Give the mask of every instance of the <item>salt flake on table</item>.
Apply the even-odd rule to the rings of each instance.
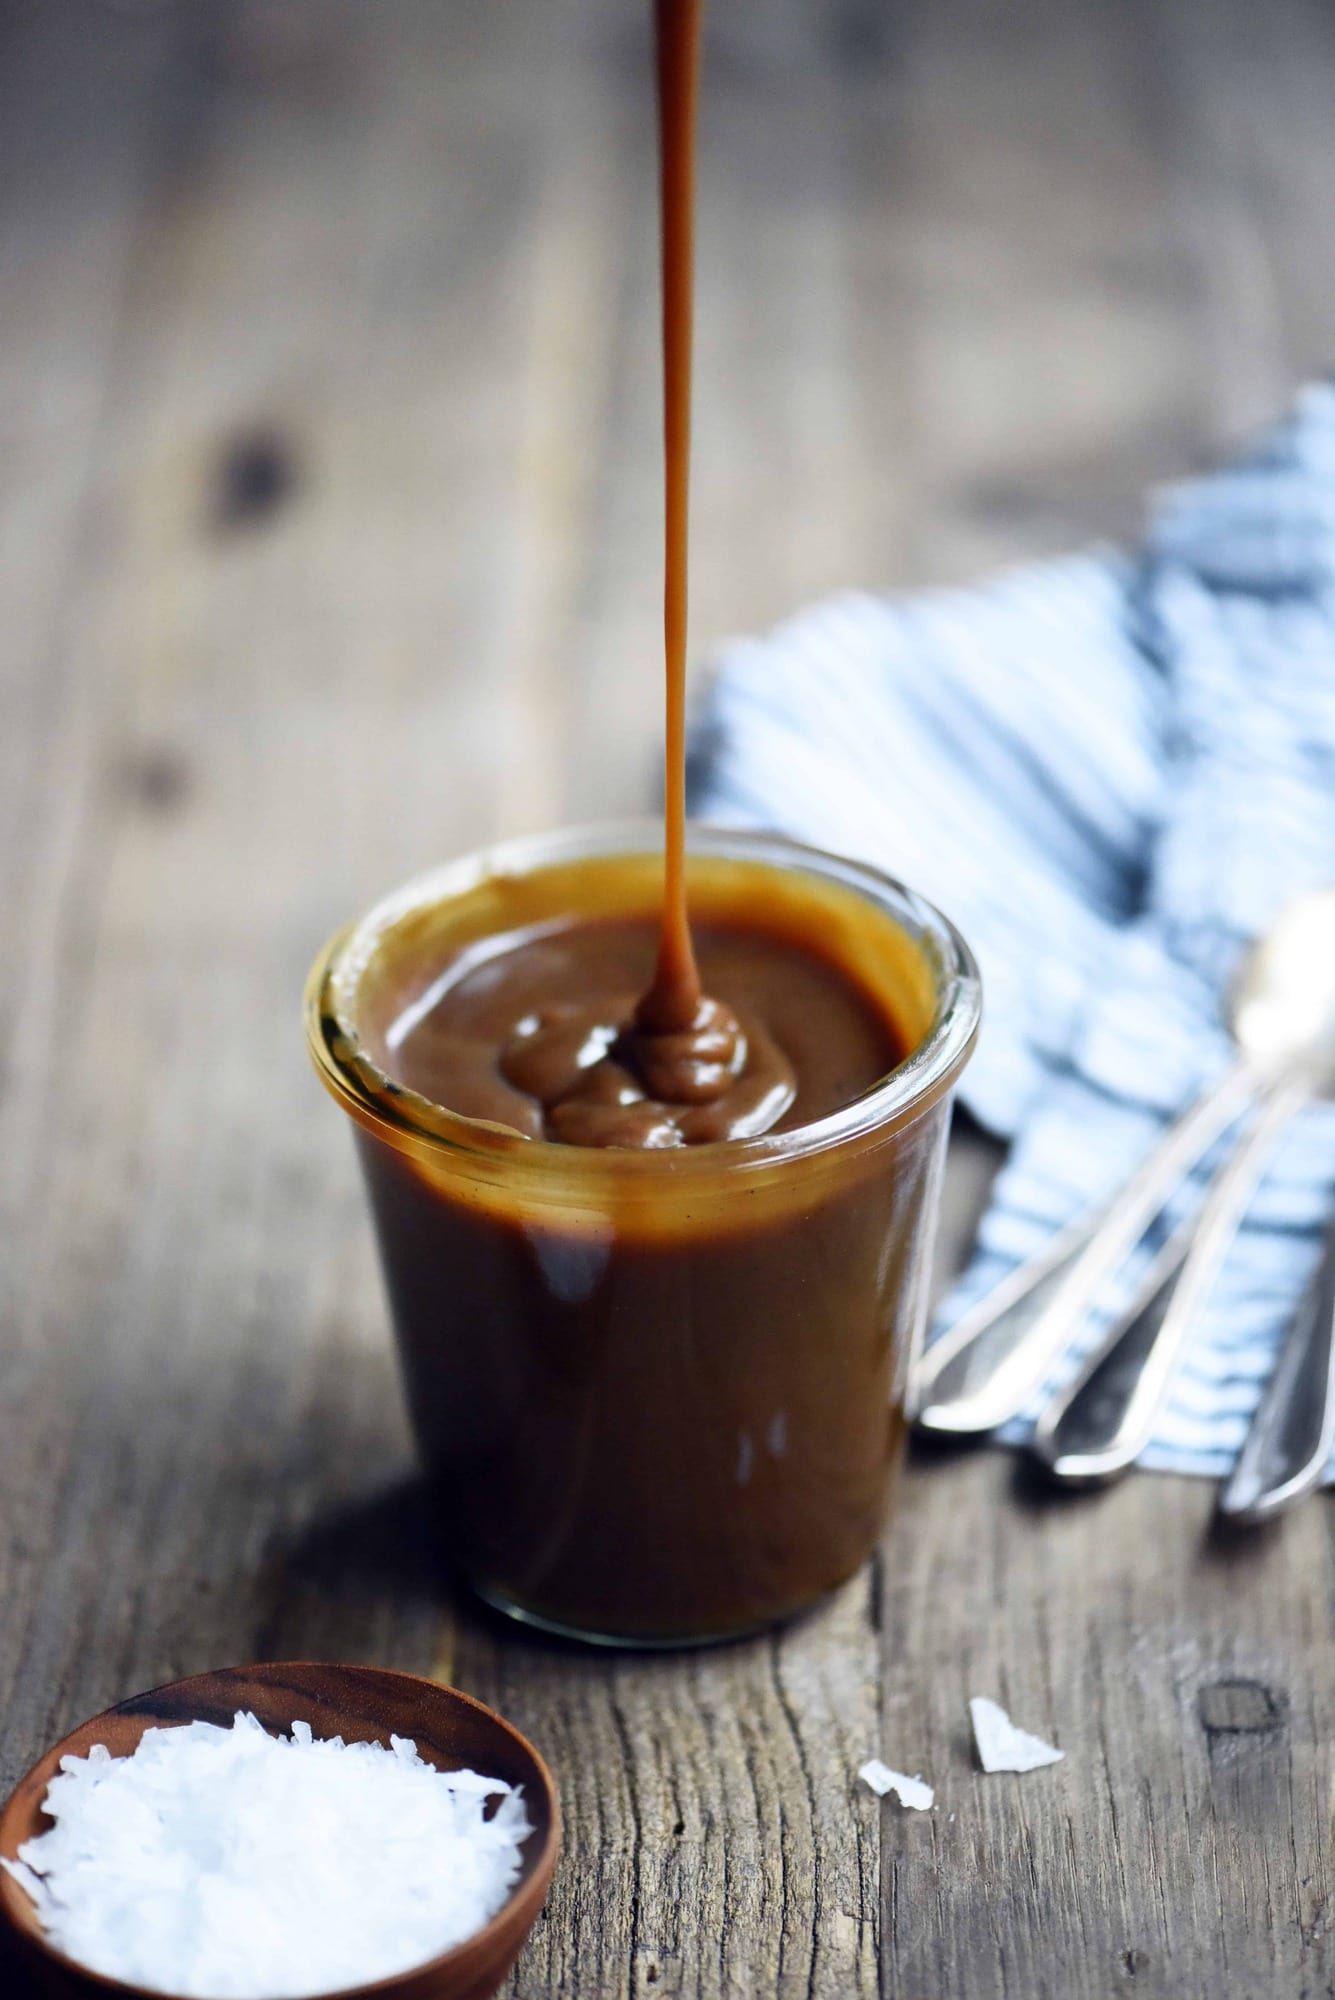
[[[1024,1772],[1062,1760],[1064,1753],[1041,1739],[1015,1726],[1000,1705],[986,1697],[972,1697],[969,1704],[974,1734],[980,1761],[985,1772]]]
[[[919,1811],[930,1809],[934,1800],[934,1789],[918,1776],[910,1777],[893,1770],[877,1758],[873,1758],[860,1767],[858,1775],[877,1795],[883,1797],[892,1792],[896,1794],[904,1806]]]

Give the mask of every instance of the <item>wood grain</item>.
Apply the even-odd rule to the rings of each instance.
[[[529,1641],[454,1597],[412,1467],[349,1147],[305,1066],[296,1015],[303,970],[328,929],[397,877],[499,832],[648,804],[659,732],[658,403],[646,18],[617,0],[376,0],[10,1],[0,14],[0,831],[6,919],[0,938],[0,1402],[0,1782],[84,1715],[171,1675],[257,1657],[358,1658],[450,1678],[504,1710],[550,1757],[568,1814],[566,1861],[510,1990],[516,1996],[905,1995],[907,2000],[1329,1994],[1332,1551],[1321,1504],[1253,1541],[1213,1540],[1206,1487],[1145,1476],[1091,1501],[1048,1502],[997,1452],[917,1458],[878,1562],[825,1610],[770,1641],[642,1662]],[[759,0],[712,11],[702,132],[695,629],[698,654],[831,588],[941,581],[1134,526],[1143,488],[1231,442],[1332,353],[1335,23],[1317,0],[1025,0]],[[986,1692],[1066,1750],[1063,1764],[1017,1779],[975,1771],[965,1709]],[[957,1264],[996,1152],[974,1134],[955,1152],[943,1258]],[[853,1774],[873,1752],[939,1786],[930,1816],[878,1803]]]

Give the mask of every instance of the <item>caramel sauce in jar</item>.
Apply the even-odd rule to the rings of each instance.
[[[390,899],[332,947],[311,978],[308,1024],[319,1070],[356,1122],[412,1415],[457,1566],[482,1595],[520,1617],[586,1637],[643,1644],[717,1639],[781,1620],[826,1594],[866,1559],[882,1523],[903,1431],[905,1370],[921,1328],[950,1089],[971,1048],[979,1011],[976,974],[963,944],[934,910],[873,871],[764,837],[694,831],[686,865],[702,966],[744,1025],[759,1014],[796,1088],[784,1111],[760,1135],[591,1145],[552,1137],[539,1074],[505,1074],[506,1024],[542,999],[614,1016],[593,988],[630,997],[653,947],[662,876],[651,837],[611,828],[520,844],[450,868]],[[434,1101],[432,1092],[472,1103],[472,1116]]]

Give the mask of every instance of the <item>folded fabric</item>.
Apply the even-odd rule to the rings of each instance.
[[[983,969],[986,1025],[960,1094],[983,1125],[1014,1141],[981,1229],[975,1261],[943,1307],[943,1326],[1077,1214],[1114,1189],[1163,1127],[1231,1059],[1223,995],[1244,946],[1299,892],[1335,885],[1335,389],[1321,384],[1304,392],[1289,419],[1240,464],[1169,493],[1155,508],[1141,553],[1095,552],[1035,566],[979,588],[897,600],[850,594],[803,613],[767,639],[734,644],[719,661],[694,727],[691,809],[718,823],[764,826],[875,862],[936,900],[967,936]],[[1335,1203],[1335,1105],[1304,1110],[1280,1139],[1142,1464],[1217,1475],[1231,1465]],[[1179,1195],[1175,1215],[1198,1203],[1210,1159]],[[1074,1346],[1043,1393],[1079,1364]]]

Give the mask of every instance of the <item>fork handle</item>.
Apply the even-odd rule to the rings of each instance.
[[[928,1349],[918,1365],[912,1400],[916,1422],[925,1430],[958,1434],[991,1430],[1017,1414],[1037,1391],[1064,1347],[1185,1176],[1219,1136],[1253,1103],[1265,1084],[1255,1067],[1239,1062],[1186,1110],[1154,1145],[1113,1200],[1102,1211],[1078,1221],[1041,1252],[1011,1273]]]
[[[1278,1132],[1311,1093],[1306,1072],[1287,1075],[1270,1089],[1244,1139],[1213,1179],[1194,1227],[1185,1224],[1170,1242],[1151,1276],[1149,1301],[1115,1323],[1067,1390],[1059,1393],[1043,1411],[1031,1445],[1059,1480],[1082,1483],[1109,1479],[1130,1466],[1148,1443],[1156,1418],[1178,1374],[1200,1309],[1217,1279]]]
[[[1262,1396],[1235,1467],[1219,1498],[1220,1513],[1239,1523],[1257,1523],[1275,1515],[1317,1487],[1335,1444],[1335,1225],[1328,1230],[1322,1255],[1282,1340],[1275,1368]]]

